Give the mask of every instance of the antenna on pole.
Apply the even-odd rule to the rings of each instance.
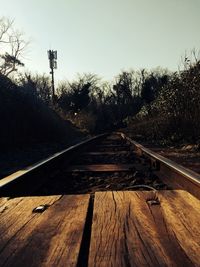
[[[54,69],[57,69],[57,51],[55,50],[56,51],[52,50],[48,50],[47,52],[50,66],[51,71],[50,72],[51,76],[52,74],[52,101],[54,104],[55,97],[55,93],[54,78]]]

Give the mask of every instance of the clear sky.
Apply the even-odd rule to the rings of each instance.
[[[0,0],[1,11],[0,16],[4,16],[15,19],[15,26],[24,32],[27,39],[32,39],[24,62],[27,68],[33,72],[44,73],[49,73],[49,65],[47,57],[47,49],[54,49],[58,51],[58,68],[55,72],[56,81],[63,79],[72,79],[77,73],[92,72],[97,74],[105,79],[110,80],[122,70],[131,68],[136,69],[145,68],[149,69],[159,66],[168,68],[172,70],[177,70],[181,57],[185,52],[195,48],[199,51],[200,45],[200,0],[6,0]]]

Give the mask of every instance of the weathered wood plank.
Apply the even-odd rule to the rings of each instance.
[[[49,197],[24,197],[14,198],[8,199],[8,200],[1,208],[2,211],[0,217],[0,234],[1,238],[0,243],[0,247],[3,248],[7,243],[16,233],[17,232],[33,218],[37,215],[31,212],[36,207],[43,204],[50,205],[59,199],[62,196],[51,196]]]
[[[72,165],[66,170],[69,172],[75,171],[78,172],[89,172],[87,171],[96,172],[115,172],[128,171],[135,170],[134,164],[91,164],[89,165]]]
[[[7,209],[2,213],[0,218],[1,222],[0,227],[0,266],[43,266],[76,266],[78,258],[82,237],[89,201],[89,195],[71,195],[66,196],[31,197],[25,197],[18,202],[15,206],[13,204],[11,210]],[[36,207],[43,204],[46,204],[50,206],[42,213],[33,213],[32,210]]]
[[[161,191],[160,193],[148,192],[129,192],[101,192],[95,193],[95,198],[89,260],[89,266],[104,267],[108,267],[113,266],[117,267],[144,266],[188,266],[200,266],[200,201],[186,192],[182,191]],[[150,202],[153,199],[158,201]]]

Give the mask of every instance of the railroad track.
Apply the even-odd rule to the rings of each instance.
[[[68,149],[62,151],[28,169],[19,171],[0,180],[0,194],[3,196],[10,195],[33,195],[72,194],[93,193],[97,191],[120,190],[143,190],[141,189],[152,190],[184,189],[200,199],[200,175],[179,165],[172,161],[161,156],[153,152],[127,137],[122,133],[117,133],[110,135],[104,134],[83,142]]]
[[[199,266],[200,236],[200,210],[200,175],[189,170],[149,150],[121,133],[116,132],[111,134],[103,134],[64,150],[37,164],[25,170],[21,170],[0,180],[0,212],[5,220],[0,232],[4,232],[6,236],[5,241],[0,249],[0,266],[26,266],[20,260],[21,255],[25,253],[26,264],[31,252],[37,257],[33,261],[33,266],[114,266],[118,267],[133,266]],[[48,251],[42,252],[36,248],[32,249],[28,244],[28,240],[35,245],[44,241],[48,248],[52,241],[52,237],[55,243]],[[21,232],[26,244],[20,250],[17,255],[13,251],[17,250],[15,243],[16,237]],[[66,255],[62,250],[66,243],[71,253]],[[5,226],[8,219],[12,221],[11,226]],[[22,215],[27,219],[17,219],[18,214]],[[64,238],[60,233],[69,233],[69,236]],[[19,226],[13,226],[16,219]],[[60,256],[61,262],[56,261]],[[191,218],[186,216],[190,212]],[[62,264],[67,261],[69,265]],[[40,263],[43,258],[45,262]],[[191,241],[187,242],[190,236]],[[55,247],[60,249],[55,251]],[[17,261],[18,265],[13,264]]]

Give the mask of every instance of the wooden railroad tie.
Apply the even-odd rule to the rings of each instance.
[[[95,152],[91,151],[93,152],[85,152],[81,153],[81,156],[101,156],[112,155],[117,156],[122,155],[126,155],[126,154],[131,152],[128,151],[113,151],[115,152],[111,151],[103,152],[99,151],[101,152],[95,151],[97,152],[93,151]]]
[[[67,172],[103,172],[119,172],[130,171],[135,170],[135,164],[91,164],[87,165],[74,165],[70,166],[67,168]]]

